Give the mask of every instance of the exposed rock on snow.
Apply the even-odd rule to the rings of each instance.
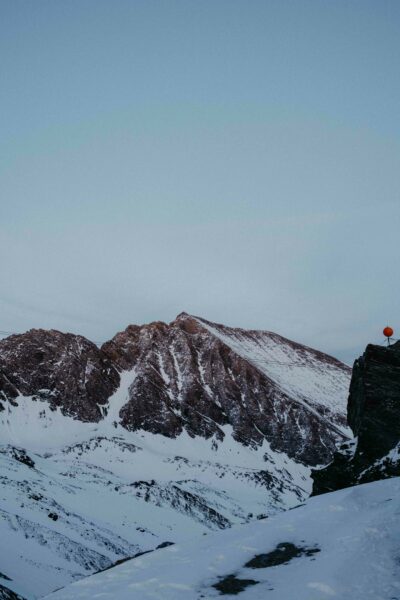
[[[287,564],[292,560],[304,556],[312,556],[321,550],[317,547],[300,547],[290,542],[282,542],[277,545],[275,549],[265,554],[258,554],[245,564],[245,567],[255,569],[273,567],[283,564]]]
[[[240,579],[233,574],[231,574],[222,578],[216,583],[212,587],[219,591],[223,595],[236,595],[244,591],[249,586],[255,585],[260,582],[250,579]]]
[[[0,585],[0,600],[25,600],[23,597],[13,592],[9,589],[7,588],[2,585]]]

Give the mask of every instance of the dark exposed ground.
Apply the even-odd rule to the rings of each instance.
[[[22,596],[18,595],[4,586],[0,585],[0,600],[25,600]]]
[[[241,579],[237,578],[235,574],[230,574],[222,579],[217,583],[212,586],[219,591],[221,595],[236,595],[243,591],[248,587],[256,584],[260,582],[250,579]]]
[[[276,549],[268,553],[256,555],[256,556],[245,564],[245,567],[252,568],[266,568],[288,563],[290,561],[294,558],[302,556],[311,556],[321,550],[317,547],[311,548],[299,547],[289,542],[277,544]]]

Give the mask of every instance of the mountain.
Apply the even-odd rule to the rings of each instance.
[[[152,600],[158,598],[165,600],[197,600],[236,595],[241,600],[349,600],[396,600],[399,596],[400,569],[398,560],[399,552],[400,524],[398,517],[398,499],[400,492],[400,477],[371,483],[311,498],[303,505],[257,523],[252,523],[150,553],[78,582],[48,596],[48,600],[87,600],[97,598],[104,600]]]
[[[348,421],[355,437],[341,445],[334,455],[334,459],[326,468],[313,471],[312,476],[314,480],[313,494],[319,494],[363,483],[400,475],[400,341],[389,347],[368,345],[364,354],[355,363],[352,376],[348,404]]]
[[[310,467],[328,463],[337,444],[347,439],[346,400],[351,370],[335,359],[270,332],[230,328],[182,313],[170,325],[158,322],[140,326],[131,325],[100,348],[83,337],[56,331],[33,330],[21,335],[14,335],[0,341],[0,571],[8,578],[3,585],[30,600],[120,561],[168,542],[182,542],[195,536],[254,520],[258,521],[305,500],[311,489]]]
[[[51,410],[55,410],[60,406],[64,415],[74,417],[82,421],[95,422],[102,418],[102,407],[107,404],[109,398],[119,385],[119,375],[116,369],[96,345],[81,336],[50,330],[31,330],[25,334],[13,335],[0,341],[0,411],[5,409],[4,401],[8,401],[11,405],[15,405],[18,397],[30,397],[34,400],[46,401]]]
[[[21,595],[16,594],[6,587],[2,585],[0,585],[0,600],[26,600],[20,596]],[[1,579],[1,575],[0,573],[0,577]]]
[[[141,429],[174,438],[184,431],[193,436],[223,440],[222,426],[231,425],[234,439],[246,445],[257,447],[266,439],[273,449],[307,464],[316,464],[327,459],[333,450],[335,439],[346,437],[346,420],[343,410],[343,400],[347,393],[350,369],[331,357],[297,344],[270,332],[249,331],[224,327],[183,313],[169,325],[157,322],[140,327],[131,326],[103,346],[102,350],[120,371],[133,370],[134,374],[129,389],[129,400],[121,409],[119,415],[122,426],[131,431]]]

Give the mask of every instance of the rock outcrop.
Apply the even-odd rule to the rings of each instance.
[[[142,326],[131,326],[103,345],[102,350],[120,370],[132,369],[134,376],[129,389],[129,400],[120,412],[121,424],[130,431],[141,429],[175,438],[184,430],[192,436],[223,438],[222,426],[231,425],[234,439],[246,445],[261,445],[265,438],[272,448],[306,464],[315,465],[329,460],[338,439],[345,439],[345,418],[342,400],[336,405],[330,394],[334,393],[336,400],[346,394],[349,378],[349,368],[328,356],[285,339],[270,332],[250,331],[225,327],[182,313],[169,325],[157,322]],[[312,382],[303,389],[302,381],[308,379]]]
[[[25,599],[21,596],[15,593],[11,590],[2,585],[0,585],[0,600],[23,600]]]
[[[102,417],[101,407],[107,403],[110,396],[118,387],[120,379],[118,372],[109,359],[95,344],[81,336],[52,330],[33,329],[23,334],[10,336],[0,342],[0,410],[4,410],[5,401],[18,405],[18,396],[30,396],[34,400],[47,401],[52,409],[60,408],[63,414],[74,417],[85,422],[99,421]]]
[[[335,454],[332,463],[323,469],[313,471],[312,475],[314,480],[313,495],[329,492],[342,488],[400,475],[400,341],[389,347],[368,345],[363,356],[356,361],[354,365],[348,402],[348,421],[355,438],[341,446]]]

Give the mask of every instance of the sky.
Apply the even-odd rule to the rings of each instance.
[[[399,334],[400,116],[400,3],[396,0],[35,0],[0,0],[0,331],[22,332],[33,327],[75,332],[101,343],[129,324],[171,320],[182,310],[227,325],[270,330],[337,356],[351,364],[369,342],[382,343],[382,328],[390,323]]]

